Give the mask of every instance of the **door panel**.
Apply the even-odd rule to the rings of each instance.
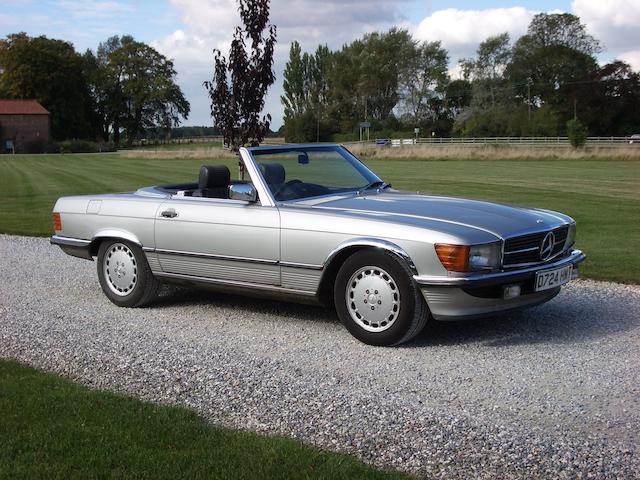
[[[157,212],[155,226],[155,239],[159,262],[164,272],[238,281],[275,285],[280,285],[280,269],[278,263],[280,259],[280,220],[277,208],[229,200],[206,200],[172,199],[162,204]]]

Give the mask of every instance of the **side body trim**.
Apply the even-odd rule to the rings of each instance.
[[[225,280],[188,275],[162,272],[154,272],[154,275],[165,278],[194,281],[195,282],[229,286],[282,293],[302,296],[315,297],[316,293],[315,291],[310,291],[279,287],[277,286],[230,280]]]
[[[272,260],[260,259],[245,257],[240,257],[211,254],[199,253],[165,249],[151,249],[146,250],[160,254],[165,254],[198,258],[203,258],[224,260],[245,262],[250,263],[254,263],[275,265],[279,264],[277,260]]]

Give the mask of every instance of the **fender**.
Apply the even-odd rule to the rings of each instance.
[[[402,248],[396,244],[386,240],[372,237],[361,237],[357,238],[351,239],[340,244],[331,251],[323,265],[324,270],[338,254],[346,249],[356,247],[371,247],[380,248],[389,252],[400,258],[414,275],[418,274],[415,265],[407,252]]]
[[[102,229],[95,233],[91,240],[92,245],[96,240],[104,238],[117,238],[129,241],[141,247],[142,247],[142,244],[138,238],[132,233],[125,230],[113,229]]]

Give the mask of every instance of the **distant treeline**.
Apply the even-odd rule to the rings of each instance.
[[[175,81],[176,73],[172,62],[148,45],[134,40],[131,36],[111,37],[97,47],[96,51],[88,50],[82,54],[76,52],[71,43],[42,36],[30,37],[24,33],[17,33],[0,40],[0,98],[35,99],[51,112],[51,135],[55,140],[70,139],[85,139],[118,144],[123,136],[128,142],[141,137],[149,130],[161,130],[167,133],[189,114],[190,106]]]
[[[541,14],[533,17],[526,34],[512,43],[507,33],[488,38],[480,44],[475,57],[460,60],[461,79],[451,79],[448,72],[448,53],[439,42],[418,42],[405,30],[395,28],[383,33],[371,33],[334,51],[320,44],[314,53],[303,53],[299,42],[292,43],[284,75],[284,94],[281,99],[285,109],[284,132],[287,141],[344,140],[357,137],[359,122],[370,121],[375,137],[392,136],[400,131],[412,136],[415,127],[420,128],[420,136],[554,136],[567,134],[567,122],[575,117],[586,126],[589,135],[626,135],[640,132],[640,74],[619,60],[600,67],[595,57],[602,49],[599,41],[587,33],[579,18],[570,14]]]

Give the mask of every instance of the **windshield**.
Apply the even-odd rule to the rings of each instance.
[[[278,201],[294,200],[363,189],[372,186],[380,186],[384,183],[362,163],[345,149],[339,146],[312,146],[306,147],[302,147],[252,150],[251,152],[274,198]]]

